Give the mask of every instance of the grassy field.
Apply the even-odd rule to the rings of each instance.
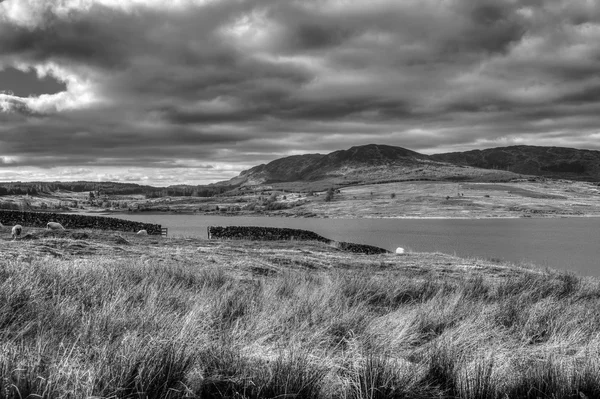
[[[594,216],[600,216],[600,189],[594,183],[562,181],[548,181],[545,182],[475,183],[423,182],[406,182],[357,186],[344,188],[329,202],[318,200],[309,206],[311,212],[317,216],[338,217],[398,217],[419,218],[426,217],[451,218],[535,217]],[[294,213],[302,208],[294,208],[286,212]]]
[[[300,186],[280,184],[238,189],[226,194],[213,197],[164,197],[148,199],[141,195],[123,195],[107,196],[90,205],[88,193],[57,192],[40,197],[2,196],[0,206],[31,211],[49,210],[54,211],[113,213],[139,212],[194,213],[201,214],[304,217],[361,218],[421,218],[425,217],[444,218],[547,217],[600,216],[600,187],[595,183],[533,178],[491,182],[408,181],[367,184],[336,185],[330,180],[313,184],[305,182]],[[327,184],[336,189],[331,201],[326,201]]]
[[[600,398],[600,280],[557,272],[536,270],[480,259],[463,259],[441,254],[355,255],[316,243],[222,241],[144,237],[123,233],[84,231],[48,232],[30,229],[28,239],[11,242],[4,230],[0,242],[0,398],[508,398]]]

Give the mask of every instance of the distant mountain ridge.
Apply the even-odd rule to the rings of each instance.
[[[381,180],[401,177],[403,173],[412,173],[410,177],[419,178],[414,172],[435,171],[429,174],[423,173],[424,178],[431,179],[437,175],[443,178],[472,178],[474,170],[460,170],[465,167],[500,171],[511,172],[515,174],[533,175],[574,180],[600,181],[600,151],[556,147],[516,146],[429,155],[422,154],[405,148],[385,145],[370,144],[337,151],[327,154],[307,154],[280,158],[266,164],[262,164],[241,172],[239,176],[227,181],[219,182],[218,185],[243,186],[301,181],[313,181],[335,178],[343,179],[356,178]]]
[[[340,150],[327,154],[312,154],[298,155],[277,159],[267,164],[262,164],[241,172],[239,176],[228,181],[220,183],[233,185],[242,184],[246,185],[298,181],[312,181],[340,174],[343,169],[348,170],[360,166],[378,167],[385,166],[406,166],[419,164],[421,160],[427,160],[427,156],[404,148],[382,145],[371,144],[362,146],[353,147],[347,150]]]
[[[488,169],[501,169],[517,173],[563,179],[593,181],[600,181],[600,151],[558,147],[551,147],[519,145],[478,150],[431,155],[429,159],[456,164]]]

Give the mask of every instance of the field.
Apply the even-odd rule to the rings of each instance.
[[[6,227],[0,238],[0,346],[0,398],[466,398],[592,398],[600,396],[600,280],[558,272],[537,270],[481,259],[463,259],[442,254],[354,255],[317,243],[282,242],[214,241],[181,238],[171,239],[112,232],[80,231],[49,232],[28,228],[28,239],[11,241]]]
[[[331,201],[326,201],[326,192],[284,192],[272,186],[265,186],[259,190],[233,195],[199,199],[181,197],[139,201],[140,206],[150,209],[168,209],[172,212],[181,212],[234,215],[263,215],[297,217],[364,218],[434,218],[557,217],[600,216],[600,189],[595,183],[548,180],[531,182],[526,181],[498,183],[446,182],[399,182],[350,186],[336,189]]]
[[[310,211],[317,215],[332,217],[387,217],[404,217],[417,218],[428,217],[451,218],[528,217],[595,216],[600,216],[600,188],[593,183],[549,180],[545,182],[480,183],[407,182],[348,187],[341,189],[339,194],[329,203],[323,201],[312,204]]]
[[[154,212],[261,216],[360,218],[422,218],[426,217],[445,218],[544,217],[600,216],[600,187],[595,183],[545,179],[541,178],[533,181],[523,180],[498,183],[480,182],[410,181],[352,185],[336,188],[331,201],[326,201],[326,193],[321,186],[292,192],[280,185],[269,185],[233,191],[227,194],[211,197],[172,197],[146,198],[141,195],[116,195],[103,197],[90,204],[88,192],[75,193],[62,191],[42,196],[4,196],[0,198],[0,207],[36,211],[103,213]],[[21,206],[26,201],[27,207]]]

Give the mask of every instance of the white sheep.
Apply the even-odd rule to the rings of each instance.
[[[395,253],[398,254],[404,254],[405,252],[404,248],[400,247],[398,247],[397,249],[396,247]]]
[[[147,230],[143,229],[139,231],[135,234],[140,235],[148,235],[148,234]]]
[[[55,222],[48,222],[47,225],[47,229],[52,230],[65,230],[63,226],[59,223]]]
[[[14,240],[21,235],[22,229],[23,229],[22,226],[17,224],[18,225],[13,226],[11,232],[13,239]]]

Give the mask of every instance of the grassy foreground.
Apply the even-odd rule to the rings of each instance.
[[[70,232],[32,234],[34,239],[18,241],[0,240],[0,398],[449,398],[600,398],[600,281],[552,271],[541,272],[477,259],[462,259],[440,254],[418,254],[365,256],[340,252],[318,243],[289,243],[221,242],[190,239],[165,239],[88,231],[76,240]]]

